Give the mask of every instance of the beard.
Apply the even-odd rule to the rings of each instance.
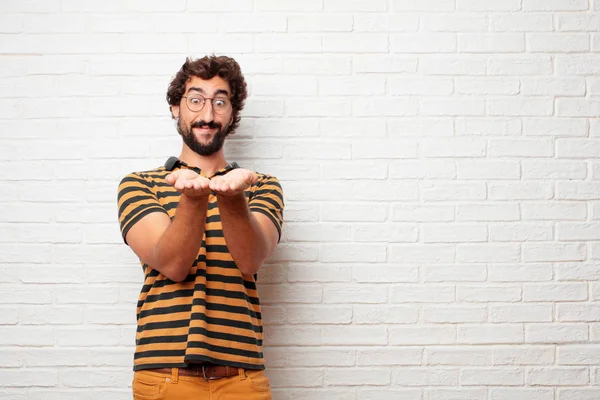
[[[190,149],[199,155],[204,156],[209,156],[221,150],[223,146],[226,136],[230,133],[229,124],[224,130],[221,123],[213,121],[207,123],[203,121],[197,121],[193,123],[188,127],[184,125],[183,121],[180,117],[177,123],[177,132],[181,135],[184,142]],[[206,144],[201,143],[193,133],[193,128],[202,128],[207,127],[213,129],[217,129],[217,131],[210,142]]]

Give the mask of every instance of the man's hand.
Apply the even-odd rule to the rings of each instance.
[[[209,195],[211,191],[209,185],[211,181],[208,179],[191,170],[185,169],[180,169],[166,176],[166,182],[173,186],[177,191],[190,197],[195,198],[203,197]]]
[[[233,196],[243,192],[258,181],[258,177],[254,172],[244,169],[235,169],[224,175],[220,175],[212,178],[209,185],[210,189],[215,192],[215,194],[223,196]]]

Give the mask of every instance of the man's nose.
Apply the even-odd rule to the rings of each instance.
[[[214,119],[214,111],[212,107],[212,102],[209,100],[205,100],[205,103],[203,107],[200,111],[200,118],[204,121],[208,123],[212,122]]]

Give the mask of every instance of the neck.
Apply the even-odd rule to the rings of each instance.
[[[208,156],[203,156],[196,153],[190,149],[187,145],[184,144],[179,159],[192,166],[195,166],[201,169],[203,176],[210,177],[217,171],[227,166],[228,164],[224,156],[223,147],[217,152]]]

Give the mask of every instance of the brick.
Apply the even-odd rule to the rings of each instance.
[[[385,303],[388,297],[386,292],[381,290],[380,286],[374,285],[367,285],[363,284],[359,285],[350,285],[346,284],[342,286],[338,286],[330,285],[324,289],[323,302],[325,303],[332,304],[365,303],[369,303],[373,304],[378,303]]]
[[[317,80],[311,77],[280,75],[270,75],[266,76],[258,76],[253,78],[252,82],[253,94],[256,95],[276,96],[293,95],[299,96],[306,95],[316,95],[318,90],[317,87]]]
[[[594,304],[595,303],[587,304],[583,303],[577,304],[568,304],[558,304],[557,309],[558,321],[567,322],[600,322],[600,305]]]
[[[283,151],[285,157],[292,160],[295,159],[323,159],[327,160],[336,159],[350,159],[351,157],[352,148],[350,144],[346,144],[312,143],[299,143],[293,144],[285,145]]]
[[[535,159],[531,160],[522,160],[523,172],[523,178],[528,180],[531,179],[585,179],[587,175],[587,167],[585,163],[580,161],[554,160],[539,160]]]
[[[352,198],[355,200],[364,201],[416,201],[418,198],[420,189],[417,182],[395,182],[391,185],[384,181],[373,181],[362,180],[353,184],[353,194]]]
[[[554,389],[527,388],[491,388],[489,400],[554,400]]]
[[[297,306],[289,305],[286,306],[287,316],[287,323],[292,324],[347,324],[351,323],[352,319],[352,308],[347,306],[333,306],[329,305],[325,306],[319,305],[305,305]]]
[[[518,0],[511,0],[504,3],[498,3],[492,0],[476,1],[478,0],[457,0],[457,10],[462,11],[519,11],[521,8],[521,2]]]
[[[493,32],[549,32],[553,30],[553,19],[551,13],[514,13],[506,13],[492,14],[490,17],[490,30]],[[503,4],[497,7],[501,7],[505,5]]]
[[[359,366],[387,366],[408,365],[412,365],[416,366],[421,364],[423,356],[423,352],[420,348],[406,347],[393,347],[389,346],[381,349],[377,348],[363,349],[358,349],[356,356],[356,364]]]
[[[457,326],[457,342],[463,344],[495,344],[522,343],[524,338],[524,332],[522,324],[499,324],[471,325],[466,324]]]
[[[517,242],[530,241],[545,241],[552,240],[554,231],[552,225],[532,224],[505,224],[501,225],[490,225],[490,235],[489,237],[490,241],[506,242],[519,241]]]
[[[456,85],[456,92],[460,94],[473,95],[518,95],[520,88],[520,83],[516,80],[502,80],[494,78],[458,78]]]
[[[457,160],[457,175],[458,179],[463,179],[467,180],[474,179],[519,179],[521,174],[519,163],[514,161],[493,161],[487,160],[483,161],[477,160]]]
[[[514,262],[520,260],[520,246],[517,244],[458,244],[456,247],[456,258],[458,262],[468,262],[466,263],[481,262],[497,263],[506,262]]]
[[[342,77],[330,77],[319,79],[319,94],[327,96],[350,95],[380,95],[385,93],[385,77],[366,75],[356,75],[358,76]]]
[[[463,99],[459,100],[452,98],[431,98],[422,99],[420,104],[421,110],[421,114],[429,116],[476,116],[485,115],[485,102],[481,99]]]
[[[435,12],[451,11],[455,10],[455,2],[450,0],[426,0],[422,1],[416,0],[394,0],[393,3],[392,10],[396,12],[430,11]]]
[[[418,142],[414,139],[399,139],[392,140],[385,138],[384,139],[366,140],[359,140],[353,141],[353,159],[383,159],[387,158],[391,159],[408,158],[417,158]]]
[[[542,182],[530,181],[528,182],[522,182],[500,183],[493,182],[488,185],[489,197],[492,200],[548,200],[552,198],[554,193],[554,188],[550,183]]]
[[[450,263],[454,261],[455,255],[454,247],[451,245],[436,245],[432,244],[422,245],[393,245],[389,246],[390,250],[389,260],[393,262],[408,263],[414,262],[419,263]]]
[[[353,311],[353,322],[356,324],[399,324],[404,323],[409,324],[416,323],[419,318],[419,311],[411,307],[398,307],[384,306],[380,305],[376,307],[370,306],[363,306],[355,305]]]
[[[503,369],[481,368],[468,368],[461,370],[460,379],[461,385],[470,386],[518,386],[523,384],[524,380],[524,371],[520,369]]]
[[[420,233],[421,241],[425,243],[449,243],[472,242],[482,242],[487,241],[488,233],[487,227],[478,225],[454,224],[422,224],[421,226]]]
[[[587,291],[587,285],[584,283],[571,283],[569,284],[539,285],[524,285],[523,292],[523,300],[527,302],[532,301],[538,302],[543,301],[549,302],[562,301],[580,301],[587,300],[588,296]]]
[[[449,303],[455,300],[455,289],[451,286],[447,286],[426,285],[422,286],[408,285],[400,285],[391,287],[390,292],[390,303]]]
[[[303,55],[299,56],[287,56],[283,59],[282,66],[284,74],[300,74],[321,75],[330,75],[347,74],[351,73],[352,65],[352,60],[350,56],[336,55]],[[257,73],[265,73],[265,69],[268,65],[264,67],[261,65],[256,70]],[[273,61],[269,60],[268,64],[273,64]]]
[[[323,51],[327,53],[387,53],[389,49],[388,39],[387,35],[377,34],[358,33],[354,34],[327,34],[323,35]]]
[[[367,2],[360,0],[352,0],[348,1],[344,0],[324,0],[324,11],[345,12],[387,12],[387,0],[378,0]]]
[[[492,265],[488,267],[488,279],[492,282],[527,282],[548,281],[552,280],[553,271],[551,265],[538,264],[516,265],[506,265]]]
[[[373,138],[375,137],[379,138],[385,135],[386,130],[385,121],[373,121],[372,119],[362,120],[354,118],[354,119],[321,120],[319,124],[319,129],[322,136],[327,137],[351,137],[362,138],[369,137]],[[416,155],[416,141],[413,148]]]
[[[469,204],[461,204],[457,205],[456,218],[459,221],[514,221],[519,219],[519,208],[517,204],[489,203],[473,203]]]
[[[353,112],[354,115],[360,117],[405,116],[413,116],[418,114],[419,104],[415,99],[398,97],[392,98],[371,97],[373,98],[357,98],[352,102]]]
[[[323,99],[319,100],[315,99],[300,98],[296,99],[289,99],[285,101],[285,107],[287,116],[298,117],[329,117],[333,116],[342,117],[351,115],[351,102],[348,100],[339,100]]]
[[[255,40],[256,50],[260,53],[319,53],[323,51],[323,46],[319,37],[311,35],[295,34],[283,34],[268,34],[258,35]],[[253,46],[248,46],[245,49],[246,53]]]
[[[590,139],[589,140],[583,139],[557,139],[556,145],[558,157],[571,158],[595,158],[600,151],[600,140]]]
[[[589,6],[587,0],[523,0],[523,11],[578,11],[588,10]]]
[[[329,345],[346,345],[350,346],[357,345],[384,345],[388,344],[387,329],[385,326],[346,326],[342,332],[338,327],[329,327],[321,329],[322,344]]]
[[[538,52],[545,53],[555,52],[566,53],[575,53],[590,51],[590,39],[588,34],[559,34],[553,33],[551,34],[539,33],[528,35],[527,42],[527,48],[529,52],[534,53]]]
[[[559,181],[556,185],[556,198],[560,200],[594,200],[600,198],[600,182],[596,183],[592,182],[581,182]]]
[[[588,264],[584,263],[556,263],[556,278],[560,281],[565,281],[594,280],[600,280],[600,266],[592,263]]]
[[[19,323],[23,325],[73,325],[82,324],[84,321],[84,311],[82,307],[55,307],[47,305],[35,306],[31,306],[19,306],[18,310],[19,318]]]
[[[600,113],[600,101],[597,101],[585,99],[569,99],[566,98],[562,99],[557,99],[557,104],[556,104],[558,116],[581,117],[593,117]]]
[[[525,51],[525,38],[523,34],[507,33],[489,33],[479,34],[465,33],[458,36],[458,51],[462,53],[520,53]]]
[[[459,399],[464,400],[483,400],[487,399],[487,390],[483,389],[458,388],[456,389],[428,389],[426,392],[426,400],[455,400]]]
[[[592,31],[597,30],[600,25],[600,15],[596,14],[580,13],[559,13],[556,18],[558,31]]]
[[[365,55],[354,55],[352,62],[354,71],[358,73],[392,73],[415,72],[417,71],[417,59],[409,57],[372,54],[367,54]]]
[[[543,203],[535,202],[522,204],[521,207],[522,216],[524,220],[585,220],[587,215],[587,208],[584,204],[573,202],[572,203],[562,201],[561,202]]]
[[[481,76],[486,75],[486,60],[483,58],[480,59],[473,55],[465,56],[455,56],[423,55],[419,61],[418,71],[426,75],[438,75]]]
[[[588,135],[589,127],[588,121],[584,119],[562,118],[528,118],[523,121],[523,135],[542,136],[548,135],[553,136],[583,137]]]
[[[387,386],[390,382],[390,371],[385,369],[375,369],[371,368],[367,369],[355,368],[350,371],[346,371],[337,369],[327,370],[325,376],[325,385],[354,386],[367,386],[371,385],[376,386]]]
[[[568,345],[566,346],[561,346],[557,347],[557,365],[582,365],[597,366],[600,362],[600,347],[596,345]]]
[[[449,160],[411,161],[394,161],[390,163],[389,170],[389,177],[392,179],[456,179],[456,162]]]
[[[527,57],[514,56],[495,57],[491,57],[488,61],[488,70],[487,74],[492,76],[497,75],[503,76],[520,75],[551,75],[553,71],[553,63],[552,58],[545,56],[525,56]]]
[[[285,351],[286,358],[288,361],[288,366],[303,367],[351,366],[354,366],[356,357],[355,352],[348,349],[318,348],[304,348],[300,349],[292,347],[283,348]]]
[[[402,14],[386,14],[380,13],[376,14],[372,13],[362,13],[358,14],[354,14],[354,18],[353,31],[358,32],[417,32],[419,28],[419,19],[418,15]]]
[[[454,386],[458,385],[459,377],[459,370],[455,368],[434,368],[424,368],[404,367],[394,368],[392,375],[392,380],[393,384],[403,386]]]
[[[284,386],[293,387],[314,387],[321,386],[323,383],[325,370],[318,368],[312,369],[273,369],[269,375],[270,383],[273,388],[276,388]]]
[[[398,34],[390,36],[390,49],[392,53],[409,53],[413,54],[418,53],[454,53],[457,49],[457,36],[453,33],[425,33],[409,34]]]
[[[556,57],[556,65],[557,75],[570,76],[583,76],[596,75],[600,74],[600,66],[599,61],[600,57],[593,55],[569,55],[571,56]]]
[[[293,285],[283,285],[279,284],[273,285],[262,285],[261,302],[265,304],[292,303],[321,303],[323,296],[323,290],[320,285],[300,284],[296,283]]]
[[[553,310],[552,305],[518,305],[513,304],[509,305],[490,306],[489,317],[491,322],[550,322],[553,318]]]
[[[420,221],[425,222],[450,221],[454,220],[454,206],[445,205],[398,204],[393,207],[392,214],[392,220],[400,222],[418,222]]]
[[[363,244],[359,245],[355,244],[322,244],[319,248],[319,260],[323,262],[384,262],[386,258],[386,247],[383,245]]]
[[[323,221],[342,222],[382,222],[386,220],[388,212],[385,207],[373,207],[373,205],[363,204],[341,204],[327,204],[322,206],[321,210]]]
[[[223,27],[225,32],[238,33],[247,33],[286,32],[287,24],[286,17],[281,15],[251,14],[246,13],[244,14],[228,14],[225,16],[220,16],[220,26]]]
[[[487,144],[486,140],[482,139],[467,138],[431,139],[426,138],[421,141],[419,150],[422,157],[440,158],[441,157],[485,157]]]
[[[524,346],[499,346],[492,349],[492,364],[495,365],[509,366],[522,365],[553,365],[555,360],[555,348],[552,346]]]
[[[488,25],[487,18],[481,15],[466,13],[458,13],[454,14],[443,14],[439,15],[431,14],[429,15],[425,14],[421,15],[421,26],[424,31],[435,32],[483,32],[487,31]],[[476,6],[474,2],[470,4],[463,3],[463,8],[471,6]]]
[[[522,83],[523,93],[526,96],[584,96],[586,91],[585,85],[585,81],[579,78],[571,79],[554,79],[545,78],[541,79],[524,79]]]
[[[2,378],[0,382],[1,387],[52,387],[58,385],[58,371],[54,371],[19,369],[21,370],[9,370],[3,371]]]
[[[475,347],[477,348],[458,346],[454,346],[452,347],[426,347],[424,353],[424,360],[426,365],[466,366],[478,365],[482,366],[491,364],[491,350],[488,348]]]
[[[476,302],[480,303],[491,302],[516,302],[521,300],[521,287],[517,286],[490,286],[474,287],[458,286],[456,290],[457,291],[456,296],[458,302]]]
[[[319,11],[323,9],[323,0],[309,0],[299,4],[284,3],[274,0],[257,0],[254,8],[258,11],[286,11],[304,12]],[[235,2],[231,0],[226,7],[223,7],[224,11],[234,9]],[[252,11],[252,1],[248,1],[249,5],[247,10],[243,11]],[[201,7],[200,9],[197,11],[201,11]]]
[[[485,322],[487,318],[487,311],[486,307],[458,307],[454,306],[440,307],[427,306],[423,308],[423,322],[428,323],[468,323]]]
[[[297,242],[307,241],[314,242],[325,241],[333,237],[340,241],[349,241],[351,237],[351,226],[347,224],[288,224],[285,232],[287,240]]]
[[[571,368],[563,367],[559,368],[555,367],[556,368],[534,369],[529,370],[526,377],[526,382],[531,385],[550,386],[560,385],[561,386],[577,386],[589,383],[589,370],[586,368]]]
[[[414,243],[418,241],[418,232],[417,227],[413,225],[403,224],[355,224],[352,228],[352,240],[355,242],[395,242]],[[333,236],[330,235],[327,237],[331,238]]]
[[[389,93],[393,95],[449,95],[453,93],[454,87],[453,81],[448,79],[435,78],[421,79],[398,77],[388,77],[386,86]]]
[[[586,224],[578,223],[559,223],[557,226],[557,239],[561,241],[579,241],[600,240],[600,234],[597,230],[600,229],[600,223],[590,223]]]
[[[582,389],[559,389],[559,395],[558,400],[593,400],[597,399],[600,395],[600,390],[596,389],[587,389],[582,388]]]
[[[393,265],[385,265],[379,266],[369,265],[368,267],[364,265],[352,266],[352,277],[356,282],[363,283],[385,283],[418,282],[418,268],[415,266]]]
[[[517,98],[511,99],[492,99],[487,102],[487,114],[494,116],[549,116],[553,114],[553,102],[547,99]]]

